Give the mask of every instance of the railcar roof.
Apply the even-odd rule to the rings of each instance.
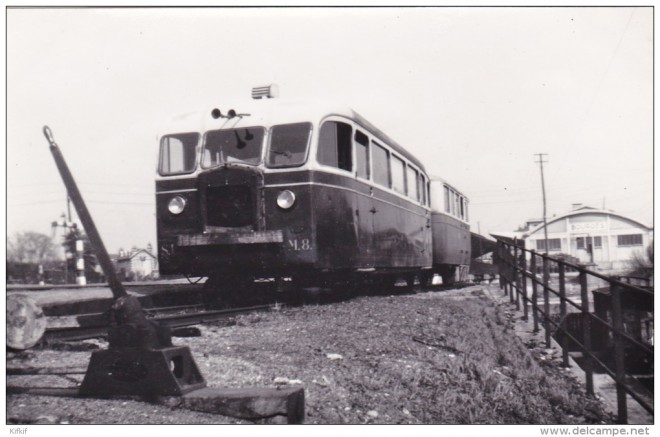
[[[440,177],[433,175],[429,175],[430,180],[433,184],[434,182],[438,183],[441,183],[451,188],[459,194],[463,196],[464,198],[468,199],[468,198],[465,194],[455,187],[455,186],[444,179]]]
[[[423,164],[402,146],[355,111],[348,106],[331,102],[314,102],[276,98],[274,99],[244,100],[225,103],[220,102],[204,111],[199,111],[182,114],[174,118],[165,126],[161,130],[161,134],[195,131],[202,132],[215,129],[240,127],[259,126],[269,127],[274,125],[306,121],[318,123],[324,118],[331,115],[343,116],[352,119],[379,138],[396,152],[404,157],[425,172]],[[223,118],[214,119],[210,113],[217,108],[225,116],[231,108],[238,114],[250,114],[235,117],[231,119]]]

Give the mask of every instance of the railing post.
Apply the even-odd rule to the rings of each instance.
[[[559,261],[558,266],[559,282],[560,304],[560,319],[562,322],[566,320],[567,312],[566,294],[565,281],[565,267],[563,263]],[[568,351],[569,345],[569,341],[568,337],[564,331],[562,338],[562,362],[564,367],[569,367],[569,355]],[[561,327],[561,321],[560,323],[560,329]]]
[[[504,290],[505,296],[508,296],[510,288],[511,273],[510,258],[510,249],[507,244],[507,246],[504,246],[503,254],[505,258],[506,262],[506,268],[505,266],[506,276],[505,286]]]
[[[628,420],[627,413],[627,405],[626,392],[624,387],[625,381],[625,356],[624,339],[621,334],[624,332],[623,318],[621,300],[621,289],[619,285],[610,283],[610,289],[612,316],[612,322],[615,329],[613,333],[616,383],[617,395],[618,419],[618,423],[626,424]]]
[[[497,247],[497,255],[499,266],[499,273],[500,279],[499,284],[504,293],[506,293],[506,270],[507,268],[504,255],[504,243],[498,240]]]
[[[585,348],[584,355],[584,360],[587,392],[590,396],[594,394],[593,379],[593,367],[591,358],[588,353],[591,353],[591,326],[587,280],[587,272],[581,269],[579,275],[579,279],[581,291],[582,330],[582,342]]]
[[[531,271],[533,276],[532,281],[532,309],[534,325],[534,331],[535,333],[539,331],[538,310],[538,302],[537,277],[537,257],[535,252],[531,252]]]
[[[546,254],[542,259],[543,269],[543,286],[544,308],[544,316],[543,321],[545,333],[545,340],[546,348],[551,348],[550,323],[549,318],[550,314],[549,297],[549,260]]]
[[[524,249],[524,243],[523,241],[522,261],[521,259],[522,265],[522,291],[524,319],[526,321],[528,321],[528,307],[527,284],[527,268],[526,253],[527,253]]]
[[[519,301],[519,283],[518,260],[518,251],[519,249],[517,245],[514,245],[513,264],[513,287],[510,299],[513,304],[515,299],[516,310],[520,310]],[[513,294],[515,289],[515,295]]]

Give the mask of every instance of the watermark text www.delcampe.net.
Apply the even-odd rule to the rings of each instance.
[[[577,426],[575,427],[543,427],[540,429],[541,435],[556,436],[643,436],[650,435],[650,427],[609,427],[601,426]]]

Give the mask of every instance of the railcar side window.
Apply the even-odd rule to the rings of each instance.
[[[365,179],[369,179],[370,174],[369,171],[369,139],[365,134],[358,130],[357,129],[355,133],[356,151],[356,173],[358,177]]]
[[[418,174],[416,170],[408,166],[407,169],[407,178],[408,186],[407,193],[410,198],[414,200],[419,201],[418,183]]]
[[[427,206],[431,206],[431,194],[430,185],[430,181],[426,182],[426,202]]]
[[[319,147],[317,157],[319,163],[348,171],[352,171],[352,130],[351,126],[345,123],[330,121],[326,121],[321,127],[319,135]]]
[[[163,175],[169,175],[192,172],[195,168],[196,156],[196,147],[199,141],[200,134],[196,133],[181,133],[183,134],[170,135],[162,137],[160,148],[159,173]]]
[[[203,168],[211,168],[222,164],[235,162],[257,165],[261,162],[262,149],[265,130],[263,127],[248,127],[243,128],[216,130],[207,132],[205,138],[204,153],[202,163]]]
[[[386,187],[390,188],[389,167],[389,152],[376,143],[372,141],[372,150],[373,178],[374,182]]]
[[[448,187],[444,185],[444,194],[445,212],[450,214],[451,210],[451,202],[450,191]]]
[[[391,164],[392,184],[392,188],[397,192],[406,195],[405,170],[405,165],[403,161],[399,158],[395,156],[392,156]]]
[[[418,183],[418,198],[420,202],[422,205],[426,205],[426,194],[425,187],[426,185],[424,176],[420,173],[418,176],[417,185]]]
[[[312,127],[311,123],[293,123],[271,127],[270,144],[267,161],[267,167],[274,168],[293,167],[302,165],[306,159],[310,136]]]

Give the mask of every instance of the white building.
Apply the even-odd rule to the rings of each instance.
[[[115,268],[121,280],[139,281],[158,278],[159,277],[158,264],[158,259],[152,252],[152,247],[150,243],[145,250],[134,247],[129,251],[120,250],[115,260]]]
[[[652,243],[654,229],[642,223],[609,210],[598,209],[575,204],[573,210],[569,213],[547,219],[548,254],[565,254],[578,258],[580,262],[585,264],[594,263],[599,270],[611,273],[622,272],[630,268],[630,262],[637,256],[646,259],[647,249]],[[545,234],[542,220],[529,220],[525,229],[502,235],[524,239],[526,248],[545,253]]]

